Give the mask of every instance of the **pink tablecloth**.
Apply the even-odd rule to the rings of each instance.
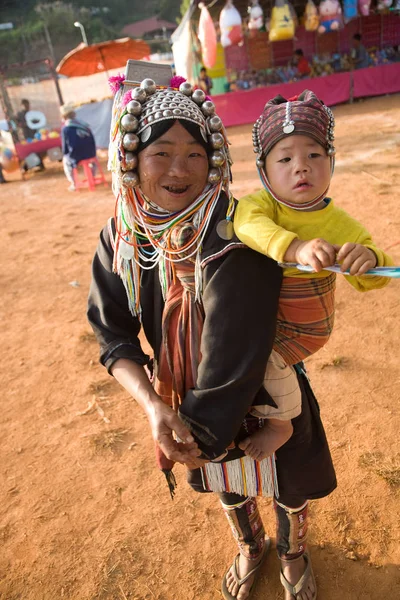
[[[353,80],[354,84],[353,91],[353,98],[376,96],[393,93],[400,92],[400,63],[394,63],[392,64],[382,65],[378,67],[361,69],[353,71]]]
[[[20,160],[25,159],[29,154],[34,153],[40,154],[46,152],[48,149],[56,147],[61,147],[61,136],[56,138],[51,138],[44,140],[40,140],[25,144],[17,143],[15,145],[16,152]]]
[[[297,95],[305,89],[310,89],[329,106],[335,105],[348,101],[350,97],[351,72],[330,75],[325,77],[302,80],[298,82],[283,84],[278,84],[247,91],[240,91],[219,95],[213,97],[217,112],[225,126],[232,126],[253,123],[260,115],[267,101],[279,94],[287,98]]]

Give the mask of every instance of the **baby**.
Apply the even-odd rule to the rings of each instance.
[[[305,90],[302,94],[289,100],[279,96],[268,102],[253,129],[253,144],[257,159],[257,166],[264,189],[241,199],[236,210],[234,224],[236,234],[245,244],[281,263],[295,263],[312,267],[315,272],[303,272],[293,268],[285,268],[279,303],[276,340],[267,367],[264,385],[277,406],[252,406],[252,414],[266,420],[264,426],[241,443],[240,447],[252,458],[259,460],[271,454],[289,439],[293,431],[291,419],[301,414],[301,394],[293,365],[318,351],[327,342],[332,331],[334,319],[334,299],[336,275],[323,269],[339,261],[342,270],[351,273],[345,277],[358,291],[365,291],[381,288],[388,284],[389,278],[364,274],[373,267],[393,265],[391,258],[375,246],[368,231],[327,196],[334,167],[334,118],[332,112],[311,91]]]

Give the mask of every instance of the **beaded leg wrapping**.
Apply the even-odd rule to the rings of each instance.
[[[232,530],[235,539],[238,545],[239,551],[244,557],[251,560],[255,560],[259,558],[263,550],[265,543],[265,531],[257,505],[255,498],[240,496],[236,494],[221,493],[220,498],[223,509]]]
[[[274,498],[274,507],[276,514],[277,538],[277,551],[280,559],[289,560],[293,560],[298,558],[303,555],[306,549],[306,543],[308,524],[308,501],[298,508],[290,508],[280,503]]]

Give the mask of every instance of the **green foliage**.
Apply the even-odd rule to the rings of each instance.
[[[181,15],[181,16],[185,16],[184,15],[189,7],[191,0],[182,0],[180,9]]]
[[[0,67],[16,62],[46,58],[50,56],[50,50],[46,41],[44,30],[44,22],[49,33],[57,62],[69,51],[78,45],[82,40],[80,29],[74,26],[74,21],[79,21],[84,27],[89,44],[121,37],[121,29],[128,24],[157,15],[166,20],[173,22],[179,17],[181,0],[68,0],[64,1],[56,0],[0,0],[1,22],[11,22],[15,25],[13,30],[0,31]]]
[[[164,19],[170,22],[177,22],[180,18],[180,12],[181,0],[161,0],[159,4],[159,14],[160,18]]]

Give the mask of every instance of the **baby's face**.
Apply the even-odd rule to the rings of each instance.
[[[265,170],[272,189],[277,196],[288,202],[300,205],[311,201],[321,195],[328,188],[331,177],[331,168],[330,159],[324,148],[310,137],[303,135],[294,134],[280,140],[272,149],[267,156],[265,162]],[[317,210],[321,206],[317,205],[313,210]]]

